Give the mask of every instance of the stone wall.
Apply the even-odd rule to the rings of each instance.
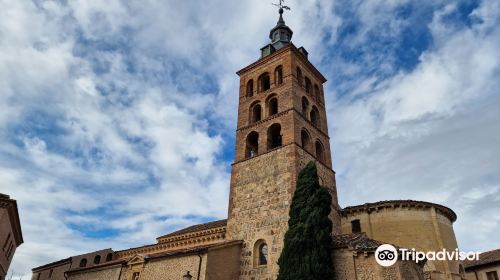
[[[239,243],[234,245],[220,248],[216,248],[208,250],[207,263],[206,280],[231,280],[238,279],[239,275],[241,246]]]
[[[418,207],[395,203],[393,207],[381,207],[376,210],[358,211],[350,211],[342,216],[342,233],[351,233],[351,220],[360,219],[361,230],[366,233],[368,237],[377,240],[410,249],[414,248],[423,251],[438,251],[444,248],[450,251],[454,251],[458,246],[450,219],[433,207],[427,207],[423,204]],[[428,261],[424,269],[431,274],[433,279],[460,279],[459,268],[459,263],[455,261]]]
[[[288,228],[289,208],[294,191],[298,174],[305,164],[314,158],[297,145],[292,144],[262,155],[233,165],[227,236],[228,240],[245,240],[241,254],[241,279],[275,279],[279,269],[276,263],[282,251],[284,236]],[[334,225],[334,232],[340,232],[340,220],[337,209],[334,173],[328,167],[318,164],[319,175],[323,184],[329,188],[334,198],[332,208],[336,209],[331,214]],[[262,267],[254,263],[254,244],[260,240],[264,240],[269,247],[268,266]]]
[[[469,280],[489,280],[487,277],[487,273],[490,272],[496,272],[499,277],[500,277],[500,263],[496,263],[498,264],[494,264],[486,266],[468,269],[467,268],[466,279]]]
[[[67,280],[119,280],[121,273],[121,265],[118,266],[98,268],[87,270],[77,273],[72,273],[68,276]]]
[[[339,248],[334,250],[333,255],[334,279],[337,280],[408,280],[414,280],[425,279],[422,268],[413,262],[407,261],[399,261],[391,267],[382,267],[377,263],[373,252],[356,252],[347,248]]]
[[[241,266],[240,271],[241,279],[274,279],[279,271],[276,264],[282,249],[284,235],[287,229],[288,211],[293,190],[296,180],[295,164],[292,160],[296,145],[289,145],[252,159],[233,165],[231,180],[231,188],[227,234],[228,240],[244,240],[240,258]],[[253,262],[254,244],[259,240],[263,240],[267,243],[269,250],[269,259],[267,267],[260,267]]]
[[[178,279],[181,280],[183,275],[185,275],[188,270],[193,277],[193,280],[203,280],[205,279],[207,259],[207,254],[202,254],[200,279],[197,278],[200,259],[198,255],[179,256],[156,259],[151,260],[145,263],[144,269],[141,275],[141,280],[171,279],[174,280]],[[129,278],[126,280],[133,280]]]
[[[64,273],[69,270],[71,266],[71,262],[67,262],[60,265],[45,268],[45,269],[35,272],[32,276],[32,280],[66,280]],[[50,272],[52,269],[52,275]]]

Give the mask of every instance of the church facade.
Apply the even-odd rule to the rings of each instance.
[[[338,204],[335,176],[332,163],[323,85],[327,80],[308,59],[308,54],[304,47],[297,48],[291,41],[293,31],[284,23],[281,9],[278,24],[270,32],[270,43],[262,48],[260,59],[237,72],[240,78],[239,101],[235,154],[230,183],[230,195],[227,219],[189,227],[157,238],[157,243],[119,251],[108,249],[72,257],[34,268],[32,280],[58,279],[79,280],[113,280],[203,279],[218,280],[275,280],[279,269],[277,261],[283,248],[284,236],[287,230],[288,214],[298,174],[308,162],[315,160],[321,185],[329,191],[333,198],[331,207],[333,264],[336,279],[464,279],[463,267],[457,262],[442,261],[419,263],[399,260],[392,267],[382,267],[376,263],[374,253],[379,245],[386,243],[401,247],[423,250],[454,250],[458,248],[452,225],[457,216],[450,208],[432,203],[408,200],[384,201],[342,208]]]

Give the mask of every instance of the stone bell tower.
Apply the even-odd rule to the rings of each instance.
[[[236,73],[240,76],[239,106],[236,139],[235,160],[232,167],[227,233],[228,240],[244,240],[240,262],[240,280],[276,279],[279,269],[277,263],[283,247],[284,235],[287,231],[290,206],[298,174],[303,167],[311,160],[316,161],[321,185],[328,188],[333,197],[331,218],[334,226],[334,232],[340,233],[340,224],[334,170],[333,172],[327,125],[323,86],[327,79],[308,61],[308,52],[302,47],[297,49],[291,42],[293,32],[283,21],[283,10],[281,7],[278,23],[270,32],[271,43],[261,48],[261,58]]]

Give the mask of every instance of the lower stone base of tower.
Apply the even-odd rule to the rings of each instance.
[[[289,210],[299,172],[310,161],[314,159],[311,155],[295,144],[291,144],[233,165],[231,184],[231,191],[227,231],[226,235],[228,240],[243,240],[240,262],[240,280],[276,279],[279,271],[277,263],[283,247],[284,236],[288,228]],[[340,218],[337,211],[334,174],[332,170],[318,162],[318,173],[324,186],[329,189],[334,197],[332,208],[332,219],[337,232],[340,232]],[[264,253],[265,260],[261,259]],[[261,252],[264,247],[265,252]]]

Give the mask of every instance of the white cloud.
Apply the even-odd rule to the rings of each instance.
[[[458,213],[459,219],[455,226],[460,246],[469,250],[486,250],[500,246],[494,233],[500,229],[499,208],[495,201],[500,191],[498,178],[500,151],[495,143],[500,137],[498,128],[500,99],[498,97],[500,60],[497,50],[500,45],[500,29],[492,29],[485,18],[484,23],[460,30],[443,23],[441,17],[449,14],[454,7],[447,6],[435,13],[435,17],[430,26],[435,46],[421,55],[419,65],[411,72],[402,72],[378,85],[363,90],[371,94],[362,98],[350,96],[337,100],[330,118],[334,133],[333,144],[335,166],[339,176],[339,196],[343,206],[385,199],[415,199],[431,201],[449,206]],[[471,235],[470,228],[481,228]],[[366,88],[366,81],[360,80],[361,85]],[[474,12],[478,18],[482,12]],[[486,0],[484,6],[492,5]]]
[[[269,30],[277,20],[276,11],[266,4],[256,5],[254,1],[209,1],[202,3],[163,1],[72,1],[67,4],[55,1],[32,2],[11,0],[1,2],[0,19],[0,136],[0,168],[1,190],[18,199],[26,242],[16,254],[12,270],[27,272],[29,268],[77,253],[110,247],[117,249],[154,242],[154,238],[170,230],[211,217],[223,218],[226,214],[230,163],[219,159],[224,149],[231,149],[224,140],[235,130],[239,83],[236,71],[259,57],[259,48],[266,43]],[[491,234],[499,228],[497,162],[500,154],[495,141],[500,137],[494,128],[500,117],[495,109],[500,102],[494,95],[498,85],[498,2],[485,0],[472,14],[483,22],[464,29],[449,29],[441,18],[455,9],[453,5],[436,12],[430,27],[435,44],[422,55],[416,69],[388,77],[357,75],[367,68],[393,73],[395,60],[362,48],[368,54],[360,64],[338,59],[330,48],[338,39],[338,30],[344,22],[336,1],[289,1],[294,11],[285,14],[285,20],[294,31],[294,43],[305,46],[320,69],[336,69],[334,74],[355,78],[345,84],[358,85],[352,94],[328,99],[329,118],[334,162],[338,173],[341,205],[360,203],[376,199],[409,198],[430,200],[450,206],[458,212],[457,233],[463,247],[470,249],[486,249],[497,242]],[[399,0],[355,3],[354,9],[361,22],[360,30],[349,42],[349,47],[369,46],[367,34],[375,28],[385,37],[397,37],[410,22],[388,16],[403,4]],[[119,235],[98,242],[72,227],[71,222],[94,231],[109,227],[119,231]],[[481,228],[477,235],[469,236],[466,229],[472,225]],[[329,83],[331,91],[346,85]],[[335,67],[323,63],[333,56]]]

